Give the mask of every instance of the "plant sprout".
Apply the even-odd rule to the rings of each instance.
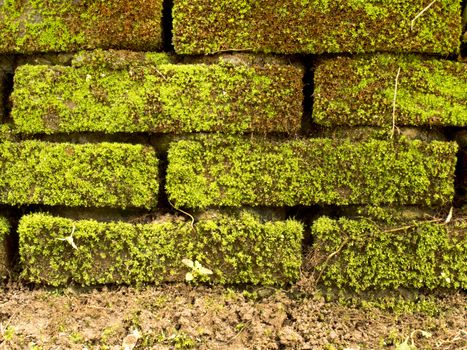
[[[204,267],[197,261],[193,261],[189,259],[183,259],[182,262],[183,264],[191,269],[191,271],[186,273],[185,279],[188,283],[192,281],[196,278],[202,276],[212,275],[213,273],[211,270]]]

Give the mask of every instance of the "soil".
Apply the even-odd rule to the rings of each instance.
[[[287,290],[270,288],[231,288],[214,286],[196,286],[185,284],[168,284],[160,286],[150,286],[137,289],[128,287],[104,287],[85,289],[71,286],[60,289],[33,287],[11,282],[0,291],[0,349],[110,349],[114,350],[151,349],[307,349],[345,350],[370,349],[467,349],[467,293],[459,292],[436,296],[437,314],[407,312],[402,314],[371,307],[353,307],[326,301],[319,290],[305,292],[296,287]],[[405,347],[401,345],[405,340],[414,347]]]

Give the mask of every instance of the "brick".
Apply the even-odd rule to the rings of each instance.
[[[137,0],[77,1],[69,0],[57,1],[35,0],[11,0],[0,2],[0,53],[26,53],[76,51],[80,49],[107,48],[118,48],[136,50],[156,50],[161,48],[162,34],[161,35],[162,0]]]
[[[38,66],[26,65],[17,69],[12,97],[13,104],[12,117],[18,131],[27,134],[44,133],[48,134],[90,131],[107,133],[128,132],[140,132],[177,133],[206,131],[239,132],[297,132],[301,126],[302,108],[303,69],[295,65],[276,62],[260,64],[249,64],[247,58],[245,63],[232,63],[232,59],[222,57],[211,64],[170,64],[170,57],[164,54],[118,52],[114,51],[98,51],[91,53],[84,53],[76,57],[72,67],[56,66]]]
[[[312,265],[321,276],[324,284],[357,291],[408,288],[430,289],[439,288],[467,288],[467,267],[465,263],[467,243],[467,218],[454,215],[454,219],[449,225],[443,224],[444,218],[437,221],[431,220],[398,221],[384,222],[372,218],[352,219],[347,218],[333,219],[323,217],[315,221],[312,228],[314,240],[314,253]],[[326,258],[332,254],[331,259]]]
[[[235,51],[244,50],[259,52],[287,54],[299,53],[314,54],[348,52],[352,53],[375,52],[414,52],[435,53],[445,55],[458,52],[460,44],[459,39],[461,35],[461,8],[458,0],[438,0],[416,20],[411,28],[412,21],[427,6],[427,2],[422,0],[399,0],[388,2],[377,1],[341,0],[332,1],[290,0],[174,0],[173,19],[173,41],[177,54],[203,54],[231,50]]]
[[[434,141],[430,143],[402,140],[398,142],[375,140],[352,142],[348,140],[320,139],[307,139],[287,141],[270,141],[263,139],[250,139],[234,137],[211,137],[194,140],[184,140],[172,144],[168,153],[167,192],[171,201],[180,207],[203,208],[214,206],[287,206],[325,204],[342,205],[371,203],[376,204],[388,203],[434,205],[451,203],[454,192],[454,175],[457,147],[456,143]]]
[[[303,225],[295,220],[263,222],[253,214],[242,212],[238,215],[214,214],[195,223],[178,218],[166,217],[149,224],[132,224],[121,222],[104,223],[91,220],[73,220],[42,214],[33,214],[22,217],[19,226],[21,264],[24,268],[23,277],[31,282],[53,285],[66,285],[72,281],[84,285],[108,283],[125,284],[158,283],[164,281],[185,281],[186,273],[194,271],[182,263],[182,259],[190,259],[213,271],[212,275],[195,274],[195,282],[211,282],[224,284],[241,283],[285,285],[298,279],[301,262],[301,244],[303,233]],[[72,234],[74,245],[63,239]]]
[[[93,207],[113,207],[117,208],[134,207],[152,208],[157,205],[158,182],[158,161],[152,148],[140,145],[108,143],[78,145],[66,143],[52,143],[36,141],[12,142],[0,142],[0,203],[13,205],[34,204]]]
[[[422,57],[414,55],[398,56],[383,54],[369,56],[355,57],[339,57],[323,60],[316,66],[313,117],[316,123],[327,126],[345,125],[350,126],[362,125],[385,126],[392,127],[395,85],[398,69],[400,68],[395,107],[395,123],[399,126],[467,126],[467,64],[465,63]]]
[[[8,250],[7,237],[10,231],[10,225],[7,219],[3,217],[0,217],[0,280],[4,279],[9,276],[9,267]]]

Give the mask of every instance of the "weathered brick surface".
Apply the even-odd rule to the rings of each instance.
[[[9,0],[0,2],[0,53],[24,53],[74,51],[81,49],[104,48],[121,48],[137,50],[155,50],[161,47],[162,36],[161,32],[162,0],[134,0],[80,1],[66,0],[58,1],[36,0]]]
[[[377,204],[390,203],[432,205],[450,203],[454,193],[454,170],[456,162],[457,144],[450,142],[438,142],[404,141],[398,142],[374,140],[363,142],[352,142],[348,140],[313,139],[278,142],[260,139],[254,140],[235,138],[217,138],[211,137],[193,141],[182,141],[172,144],[168,154],[167,193],[173,202],[182,207],[239,206],[243,205],[262,206],[284,206],[326,204],[346,205],[351,204]]]
[[[175,0],[173,13],[174,21],[173,41],[177,52],[183,54],[211,53],[226,50],[246,50],[258,52],[293,53],[309,53],[316,54],[325,53],[350,52],[354,53],[386,51],[401,52],[419,52],[446,54],[458,52],[459,38],[461,33],[460,4],[457,0],[438,0],[413,23],[414,18],[429,4],[422,0],[398,0],[389,2],[375,1],[339,0],[334,1],[286,0]]]
[[[26,65],[19,68],[16,73],[12,98],[13,104],[12,117],[18,131],[25,134],[44,133],[63,133],[88,131],[109,133],[124,132],[149,132],[178,133],[198,131],[251,132],[297,132],[301,126],[302,106],[302,85],[303,69],[295,65],[276,62],[260,64],[232,63],[232,57],[221,58],[210,64],[171,64],[169,55],[98,51],[93,53],[83,53],[77,56],[72,67],[56,66],[38,66]]]
[[[394,116],[396,125],[428,126],[467,126],[467,64],[463,63],[411,55],[399,56],[382,54],[368,56],[352,57],[340,57],[323,60],[316,66],[313,114],[314,121],[325,126],[346,125],[350,126],[359,125],[392,126]],[[396,77],[398,83],[396,98],[394,100]],[[395,101],[395,111],[393,111]]]
[[[163,218],[150,224],[132,224],[120,222],[102,223],[90,220],[77,221],[41,214],[32,214],[22,218],[19,227],[21,263],[24,267],[23,277],[32,282],[60,285],[67,284],[72,281],[85,285],[108,283],[137,283],[171,281],[184,281],[188,272],[192,272],[195,282],[212,281],[220,283],[286,284],[298,279],[301,262],[301,242],[303,234],[303,224],[293,220],[268,222],[264,223],[252,214],[244,212],[236,216],[210,214],[210,218],[191,223],[179,218]],[[199,274],[197,270],[184,265],[183,259],[190,259],[213,271],[212,275]]]
[[[158,162],[153,149],[139,145],[107,143],[79,145],[63,143],[58,144],[36,141],[25,141],[20,143],[8,142],[0,143],[0,167],[2,176],[0,178],[0,203],[13,205],[28,204],[37,204],[94,207],[137,207],[154,208],[157,202],[158,182]]]

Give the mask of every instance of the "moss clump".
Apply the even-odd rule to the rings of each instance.
[[[467,67],[465,63],[419,57],[414,55],[398,56],[381,54],[356,58],[346,57],[338,57],[321,61],[316,68],[313,117],[317,123],[328,126],[343,125],[357,125],[392,126],[395,83],[398,69],[401,69],[398,81],[395,121],[397,125],[416,125],[467,126]]]
[[[0,280],[4,279],[4,278],[8,277],[9,273],[9,266],[8,253],[7,236],[10,231],[10,225],[7,219],[3,217],[0,217]]]
[[[200,262],[202,266],[213,271],[212,276],[204,276],[201,280],[225,284],[235,283],[272,284],[284,285],[298,279],[301,262],[301,243],[303,232],[302,224],[294,220],[269,222],[262,222],[252,214],[243,211],[237,216],[215,215],[211,218],[197,222],[193,228],[191,223],[175,219],[163,220],[157,223],[134,225],[122,222],[102,223],[90,220],[76,221],[43,214],[34,214],[22,217],[18,228],[20,239],[20,258],[24,270],[23,275],[28,281],[53,285],[63,285],[72,281],[84,285],[108,283],[127,284],[168,281],[184,281],[186,273],[191,271],[182,263],[183,258]],[[60,239],[70,236],[71,232],[76,249],[68,242]]]
[[[59,144],[35,141],[27,141],[16,143],[7,141],[0,144],[0,203],[13,205],[26,204],[35,204],[98,207],[141,207],[150,208],[155,207],[157,201],[158,185],[158,162],[153,149],[139,145],[117,144],[108,143],[79,145],[65,143]]]
[[[0,2],[0,53],[22,53],[76,51],[80,49],[107,48],[120,48],[136,50],[158,50],[161,46],[162,37],[161,33],[162,0],[132,0],[122,1],[118,0],[78,1],[67,0],[61,1],[39,0],[10,0]]]
[[[123,52],[105,52],[99,51],[92,54],[82,54],[75,59],[73,67],[25,65],[17,69],[14,82],[12,118],[18,131],[26,134],[43,133],[65,133],[86,131],[112,133],[121,132],[170,132],[175,133],[207,131],[238,132],[296,132],[300,129],[302,110],[302,69],[293,65],[267,63],[262,65],[233,64],[221,58],[216,64],[192,64],[180,65],[168,63],[169,57],[162,54],[131,54]]]
[[[436,222],[413,221],[391,225],[367,219],[353,220],[346,218],[335,220],[323,216],[313,224],[312,231],[314,238],[314,259],[315,267],[322,275],[322,280],[325,284],[357,291],[405,288],[467,288],[467,268],[465,262],[467,251],[467,220],[456,219],[450,225],[442,224],[443,220]]]
[[[174,32],[173,39],[176,52],[182,54],[212,53],[224,50],[248,50],[256,52],[272,52],[284,54],[297,53],[305,53],[318,54],[328,52],[350,52],[354,53],[383,51],[436,53],[443,54],[457,53],[459,49],[461,31],[460,4],[458,0],[439,0],[415,22],[411,30],[411,21],[428,5],[424,0],[395,0],[391,1],[371,0],[340,0],[336,1],[318,0],[174,0],[173,19]]]
[[[193,141],[179,141],[171,145],[168,155],[167,191],[170,199],[179,206],[206,208],[210,206],[284,206],[326,204],[346,205],[351,204],[380,204],[384,203],[433,205],[451,202],[454,192],[453,187],[457,145],[451,142],[435,142],[407,141],[402,139],[398,142],[371,140],[363,142],[353,142],[349,140],[313,139],[279,142],[257,139],[211,137]]]
[[[14,132],[14,128],[11,124],[7,123],[3,124],[0,124],[0,142],[7,141],[14,141],[17,137],[18,135]]]

